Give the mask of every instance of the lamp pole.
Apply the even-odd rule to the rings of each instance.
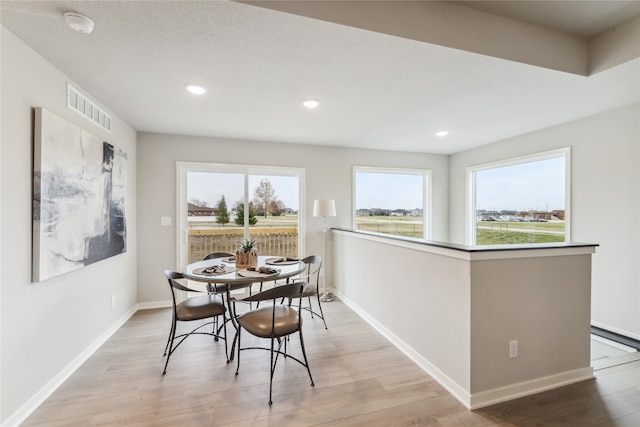
[[[320,300],[323,302],[329,302],[333,300],[333,295],[327,294],[326,289],[326,229],[327,221],[326,216],[323,216],[323,223],[322,227],[323,239],[323,244],[322,249],[323,263],[322,267],[324,271],[323,272],[323,291]]]
[[[335,204],[335,200],[314,200],[314,206],[313,217],[322,217],[322,258],[323,262],[321,268],[320,274],[322,275],[322,293],[320,300],[324,302],[328,302],[333,300],[333,296],[327,293],[326,288],[326,242],[327,220],[327,216],[336,216]]]

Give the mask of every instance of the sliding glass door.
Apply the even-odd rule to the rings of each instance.
[[[178,219],[179,225],[178,264],[182,265],[201,260],[208,254],[214,252],[234,253],[244,239],[256,240],[259,255],[300,257],[302,245],[301,206],[304,170],[297,168],[281,168],[239,165],[211,164],[178,162]]]

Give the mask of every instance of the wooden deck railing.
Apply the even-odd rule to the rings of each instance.
[[[243,239],[243,228],[217,228],[219,229],[197,230],[189,230],[189,263],[195,262],[201,260],[208,254],[214,252],[222,252],[235,253]],[[250,238],[256,241],[258,245],[258,254],[272,255],[286,257],[299,257],[298,242],[298,230],[296,227],[280,228],[273,228],[266,227],[262,228],[250,228]]]

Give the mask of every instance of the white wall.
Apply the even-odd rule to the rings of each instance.
[[[2,26],[1,41],[1,108],[2,116],[0,168],[1,206],[1,287],[1,380],[0,423],[8,425],[15,424],[68,373],[68,367],[86,355],[86,351],[128,315],[136,303],[136,133],[124,121],[113,115],[113,131],[110,135],[66,107],[66,83],[71,81]],[[127,253],[40,283],[31,283],[32,211],[32,107],[41,106],[128,152],[128,191],[126,205],[128,220],[128,249]],[[111,309],[111,295],[116,295],[116,307]]]
[[[569,146],[572,150],[571,228],[573,241],[600,244],[593,257],[592,296],[592,323],[640,340],[640,189],[640,188],[640,107],[636,105],[557,126],[453,155],[450,160],[450,242],[465,243],[465,169],[469,166]]]
[[[168,296],[162,270],[180,268],[176,263],[176,230],[175,226],[176,204],[176,161],[183,161],[297,167],[305,168],[306,187],[304,191],[306,199],[306,254],[322,253],[321,231],[321,221],[312,217],[313,200],[327,198],[336,200],[337,217],[328,219],[329,227],[351,227],[352,198],[352,165],[416,168],[432,169],[433,173],[433,239],[447,240],[448,172],[448,156],[336,148],[209,138],[140,133],[138,137],[138,229],[139,241],[138,300],[141,304],[167,300]],[[172,227],[160,226],[160,216],[173,216]],[[331,278],[329,263],[326,277]]]

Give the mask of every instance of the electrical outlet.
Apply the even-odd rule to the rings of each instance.
[[[510,358],[514,358],[518,357],[518,342],[517,340],[513,340],[509,342],[509,356]]]
[[[171,226],[171,217],[161,217],[161,222],[160,220],[161,226]]]
[[[111,298],[111,306],[112,308],[115,307],[115,299],[116,299],[115,295],[112,295]]]

